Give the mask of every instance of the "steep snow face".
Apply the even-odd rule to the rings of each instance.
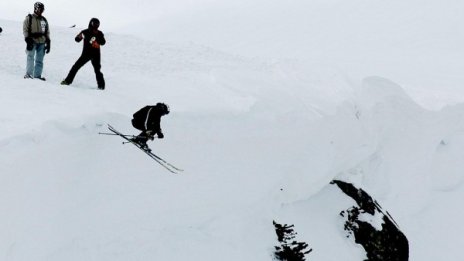
[[[278,211],[281,216],[277,220],[282,223],[294,224],[300,234],[299,240],[306,242],[315,250],[309,256],[331,260],[339,260],[341,256],[358,256],[352,247],[339,247],[337,253],[326,247],[339,240],[344,241],[339,229],[342,225],[332,226],[341,220],[336,209],[343,208],[343,200],[325,189],[315,192],[332,177],[352,182],[375,194],[375,198],[391,214],[410,241],[410,259],[428,259],[431,255],[438,259],[441,254],[453,259],[458,253],[445,246],[450,244],[457,249],[460,240],[452,239],[439,242],[440,248],[435,248],[434,238],[458,238],[462,230],[457,220],[463,218],[464,212],[458,207],[460,199],[463,195],[463,177],[455,172],[464,168],[463,163],[455,158],[463,153],[462,134],[462,106],[455,106],[439,112],[425,110],[412,101],[398,85],[384,78],[369,77],[358,88],[355,100],[341,105],[337,114],[321,119],[311,127],[307,126],[305,140],[307,150],[303,157],[306,164],[287,172],[280,184],[282,191],[280,199],[286,202]],[[455,225],[445,225],[441,222],[456,222]],[[298,173],[297,169],[304,169],[307,171]],[[447,249],[445,253],[436,249]]]
[[[98,91],[90,63],[80,70],[72,86],[59,85],[83,48],[72,40],[79,29],[52,27],[53,36],[52,51],[45,59],[44,81],[23,80],[25,57],[19,22],[4,22],[5,30],[0,39],[2,43],[0,73],[2,84],[0,99],[2,127],[0,133],[1,213],[1,230],[5,232],[0,239],[1,254],[9,260],[80,260],[84,259],[115,260],[162,258],[168,260],[195,259],[218,260],[269,260],[275,239],[272,223],[274,206],[281,201],[275,199],[282,176],[290,169],[300,169],[301,163],[295,163],[307,148],[299,138],[306,133],[306,127],[325,116],[335,113],[339,103],[352,95],[352,86],[341,73],[326,66],[308,73],[304,64],[297,61],[273,61],[244,58],[194,44],[168,44],[108,33],[106,45],[102,47],[102,68],[108,86],[105,91]],[[122,145],[119,137],[101,136],[97,132],[105,132],[107,122],[128,135],[137,133],[130,125],[131,114],[141,107],[162,100],[170,105],[171,113],[161,121],[166,138],[150,144],[155,153],[186,170],[184,175],[172,176],[132,145]]]

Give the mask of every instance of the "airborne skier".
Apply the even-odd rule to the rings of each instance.
[[[113,133],[99,133],[106,135],[115,135],[119,136],[127,141],[122,143],[131,143],[140,149],[167,170],[172,173],[178,173],[184,170],[176,167],[153,153],[146,143],[149,140],[153,140],[155,135],[160,139],[165,138],[160,126],[161,117],[170,113],[169,106],[163,103],[158,103],[155,105],[147,105],[133,114],[132,125],[137,129],[143,131],[137,136],[123,134],[110,125],[108,123],[108,129]]]
[[[132,140],[140,145],[143,149],[150,151],[146,143],[149,139],[153,141],[155,133],[159,139],[165,138],[160,125],[161,117],[170,113],[168,105],[162,103],[158,103],[155,105],[148,105],[133,114],[132,125],[137,129],[142,131],[139,135],[132,139]]]

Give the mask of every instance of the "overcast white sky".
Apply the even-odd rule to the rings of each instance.
[[[146,20],[152,20],[157,17],[161,17],[165,15],[177,14],[186,10],[190,10],[207,3],[212,3],[212,0],[134,0],[130,1],[114,0],[47,0],[41,1],[45,6],[44,16],[48,19],[52,26],[69,26],[75,24],[80,27],[85,27],[92,16],[100,19],[102,24],[102,28],[108,31],[116,30],[122,26]],[[33,12],[33,6],[36,1],[14,0],[0,0],[0,19],[18,21],[22,21],[27,14]]]

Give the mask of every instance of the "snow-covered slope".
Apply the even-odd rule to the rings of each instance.
[[[20,30],[22,22],[0,20],[0,110],[0,260],[271,260],[273,248],[277,243],[272,221],[295,224],[300,240],[307,241],[313,250],[307,260],[362,260],[364,253],[343,231],[341,218],[330,210],[351,202],[327,185],[334,178],[352,182],[367,191],[389,211],[409,240],[411,260],[459,260],[464,211],[458,206],[464,195],[462,170],[463,138],[462,103],[434,111],[426,110],[461,101],[464,93],[455,89],[464,81],[458,72],[460,47],[441,50],[442,45],[424,44],[431,56],[413,55],[410,61],[389,52],[391,44],[377,45],[365,53],[366,48],[334,51],[333,38],[345,37],[352,47],[364,41],[365,31],[382,31],[383,27],[375,23],[369,26],[354,15],[351,28],[358,38],[331,27],[312,31],[303,40],[318,39],[318,54],[300,59],[290,53],[278,54],[274,45],[266,45],[275,30],[263,31],[262,42],[252,37],[260,28],[240,27],[248,30],[226,45],[216,33],[202,43],[202,33],[191,43],[172,38],[173,43],[107,31],[107,45],[102,48],[102,69],[108,86],[105,91],[97,91],[95,79],[90,63],[79,72],[73,85],[65,88],[59,85],[83,48],[72,40],[79,29],[52,26],[52,51],[45,59],[46,82],[22,79],[25,65],[24,42]],[[160,101],[169,103],[172,113],[161,120],[166,139],[151,142],[153,152],[186,170],[182,175],[171,175],[132,145],[123,145],[118,137],[100,135],[109,123],[124,133],[136,134],[130,123],[131,116],[139,107]],[[312,19],[322,19],[340,6],[340,1],[315,1]],[[398,50],[411,50],[400,43],[407,38],[408,46],[420,46],[429,29],[418,36],[405,38],[412,29],[406,29],[394,38]],[[289,21],[287,17],[305,11],[291,3],[282,10],[284,25],[306,27],[300,15]],[[254,3],[239,14],[259,14],[258,21],[275,22]],[[274,42],[297,53],[306,51],[285,41]],[[292,44],[302,34],[281,28]],[[436,68],[435,59],[452,67],[449,71]],[[404,15],[412,3],[402,9],[398,6],[388,10]],[[440,80],[445,74],[445,89],[436,96]],[[370,17],[375,16],[357,3],[350,10],[358,8]],[[414,65],[423,64],[425,70],[402,63],[408,61]],[[280,58],[254,58],[273,54]],[[275,3],[268,6],[270,11],[279,9]],[[192,18],[192,27],[203,22]],[[370,42],[380,43],[387,34]],[[443,23],[457,18],[449,14]],[[216,7],[229,10],[230,3]],[[430,79],[436,82],[421,89]],[[430,3],[427,13],[437,6]],[[279,32],[276,39],[287,39]],[[391,20],[383,16],[384,26]],[[166,32],[177,31],[166,26]],[[463,40],[459,35],[451,39]],[[404,22],[394,28],[401,29]]]
[[[4,21],[2,60],[0,74],[2,78],[1,98],[3,127],[1,131],[2,214],[2,231],[8,231],[1,239],[2,252],[6,258],[17,260],[37,259],[42,260],[80,260],[85,259],[112,260],[143,259],[160,257],[167,260],[194,259],[236,260],[241,259],[265,260],[270,257],[275,239],[272,222],[276,201],[270,200],[278,190],[279,181],[288,169],[299,169],[293,160],[301,157],[303,147],[293,148],[301,142],[296,138],[302,126],[336,110],[337,104],[349,95],[350,86],[342,77],[329,69],[320,69],[320,75],[306,74],[302,66],[294,62],[278,62],[260,61],[223,53],[203,46],[164,44],[107,33],[107,44],[103,49],[103,71],[107,80],[107,89],[102,92],[95,89],[95,80],[90,64],[81,70],[72,86],[64,88],[58,84],[78,56],[82,46],[72,41],[77,29],[53,28],[52,52],[46,56],[44,74],[46,82],[22,79],[24,58],[21,34],[14,31],[20,23]],[[108,122],[125,133],[137,133],[130,125],[131,114],[141,107],[160,101],[168,102],[173,112],[161,122],[167,138],[153,142],[152,147],[156,153],[186,170],[183,175],[171,175],[134,147],[122,146],[119,138],[99,135]],[[300,92],[303,88],[314,89],[315,96]],[[328,75],[332,80],[321,83],[323,75]]]
[[[177,12],[144,16],[146,21],[121,27],[119,30],[159,41],[189,41],[206,45],[229,52],[254,57],[284,57],[325,63],[338,68],[358,82],[368,75],[380,75],[392,79],[401,84],[414,99],[427,108],[438,109],[448,104],[463,102],[464,96],[460,91],[464,78],[461,73],[464,63],[464,32],[460,28],[464,6],[463,1],[447,0],[439,2],[432,0],[393,0],[389,1],[375,0],[370,1],[358,0],[342,1],[338,0],[295,1],[261,0],[247,1],[237,0],[235,1],[212,1],[183,9],[179,8]],[[145,30],[146,26],[150,26],[152,30]]]

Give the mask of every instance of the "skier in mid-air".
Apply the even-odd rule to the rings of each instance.
[[[158,103],[155,105],[147,105],[133,114],[132,125],[137,129],[143,131],[138,136],[126,135],[116,130],[115,128],[108,124],[108,129],[113,133],[101,133],[99,134],[111,135],[115,135],[119,136],[127,141],[122,143],[131,143],[146,153],[151,158],[170,172],[176,174],[182,172],[183,170],[171,164],[165,160],[151,152],[151,150],[146,144],[148,140],[153,140],[155,135],[160,139],[165,138],[160,126],[161,117],[170,113],[169,106],[163,103]]]
[[[148,105],[133,114],[132,125],[137,129],[142,131],[139,135],[132,139],[132,141],[137,143],[144,149],[150,151],[146,143],[149,140],[153,140],[155,134],[160,139],[165,138],[160,125],[161,117],[165,115],[169,114],[169,106],[163,103],[158,103],[155,105]]]

